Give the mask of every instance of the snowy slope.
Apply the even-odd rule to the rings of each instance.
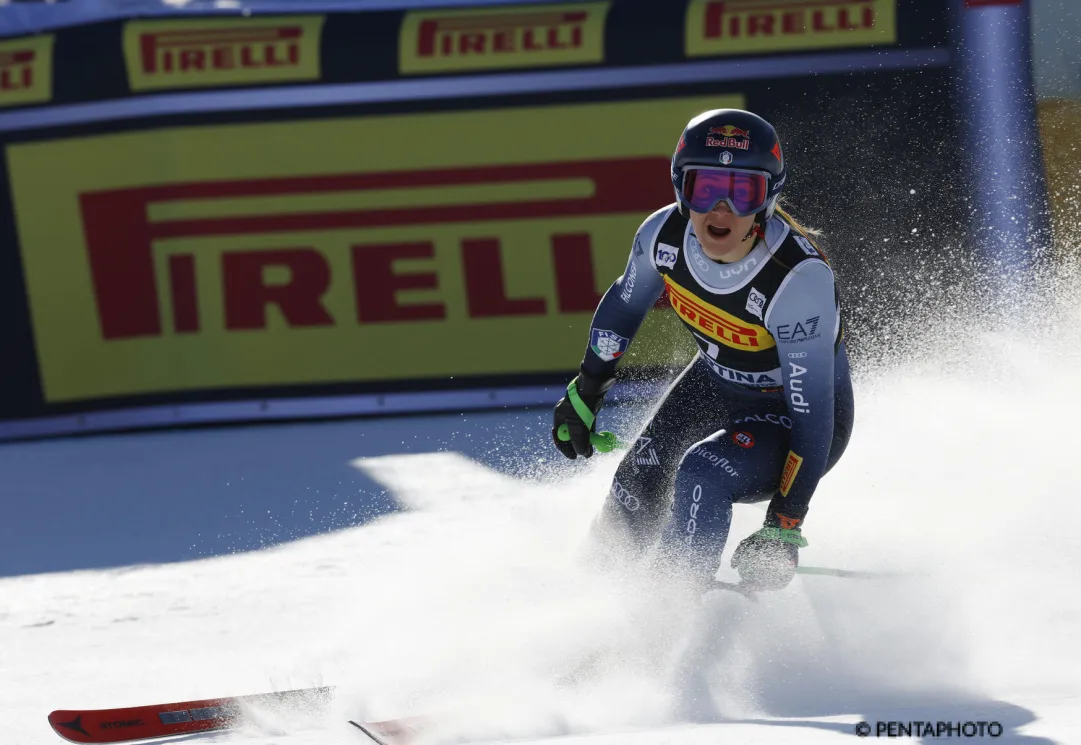
[[[1071,531],[1081,520],[1076,492],[1077,402],[1076,313],[1067,329],[1038,340],[1026,333],[990,334],[973,325],[925,356],[858,379],[856,431],[850,450],[816,495],[805,531],[812,544],[800,556],[805,564],[908,572],[907,579],[874,582],[806,576],[756,605],[728,593],[711,594],[698,614],[658,589],[619,583],[581,570],[573,559],[617,462],[611,455],[583,464],[553,460],[546,444],[548,411],[191,431],[11,445],[0,448],[5,523],[0,557],[0,696],[6,744],[57,743],[44,718],[51,709],[139,704],[326,684],[340,687],[327,715],[269,720],[260,728],[187,739],[204,742],[302,744],[358,743],[346,717],[389,717],[442,709],[460,712],[451,734],[600,745],[844,742],[859,720],[999,721],[1005,733],[996,742],[1067,743],[1081,739],[1081,604],[1076,589],[1081,550]],[[737,507],[732,535],[742,537],[760,524],[761,507]],[[638,411],[606,412],[605,425],[629,434]]]

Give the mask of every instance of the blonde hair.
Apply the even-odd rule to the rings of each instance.
[[[821,238],[823,233],[820,229],[808,227],[803,225],[797,220],[779,204],[775,208],[776,213],[785,220],[798,232],[810,240]]]

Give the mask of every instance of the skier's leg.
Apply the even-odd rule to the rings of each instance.
[[[745,421],[730,429],[723,429],[689,447],[680,463],[675,481],[675,497],[670,519],[663,531],[658,559],[666,566],[693,584],[706,585],[713,580],[728,537],[734,503],[765,499],[776,489],[787,451],[788,441],[787,431],[779,422],[775,423],[763,417],[763,422]]]
[[[671,503],[672,482],[681,458],[689,446],[717,429],[724,418],[724,403],[708,369],[696,359],[675,380],[656,407],[648,422],[622,459],[600,512],[593,522],[590,538],[590,559],[600,563],[636,556],[655,543],[660,528],[666,519]]]

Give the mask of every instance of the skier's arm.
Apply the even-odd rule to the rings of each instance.
[[[651,240],[659,224],[668,215],[666,210],[652,216],[642,224],[635,236],[631,252],[625,271],[611,286],[600,301],[591,323],[589,340],[581,366],[581,371],[594,378],[603,380],[613,377],[619,360],[636,334],[649,311],[664,291],[664,281],[653,262]]]
[[[663,291],[665,283],[652,261],[652,239],[671,210],[667,209],[654,214],[644,222],[635,236],[626,270],[611,286],[601,300],[592,320],[588,345],[578,375],[569,385],[567,395],[557,403],[554,413],[552,434],[555,446],[568,458],[590,457],[594,449],[590,441],[590,433],[594,428],[595,416],[614,380],[616,366],[650,310]],[[565,431],[563,440],[560,433],[564,427]]]
[[[766,523],[768,527],[791,528],[802,522],[812,495],[825,470],[834,432],[834,341],[838,323],[833,274],[829,266],[820,260],[809,260],[797,265],[782,285],[764,319],[768,329],[775,339],[782,372],[784,393],[792,424],[790,448],[783,471],[779,491],[770,503]]]

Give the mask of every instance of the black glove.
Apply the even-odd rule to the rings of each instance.
[[[562,454],[571,459],[575,459],[579,455],[589,459],[595,450],[590,442],[590,433],[595,430],[596,415],[602,406],[604,397],[615,382],[615,378],[597,379],[582,371],[568,386],[568,394],[558,402],[554,411],[554,421],[552,436],[556,446]],[[560,425],[566,425],[570,435],[570,441],[561,441],[558,436]],[[585,418],[574,405],[574,398],[589,411]]]
[[[732,557],[731,566],[737,570],[743,583],[759,590],[780,590],[787,586],[795,575],[798,564],[798,549],[807,545],[807,541],[803,538],[799,528],[787,529],[772,527],[765,527],[741,541]]]

